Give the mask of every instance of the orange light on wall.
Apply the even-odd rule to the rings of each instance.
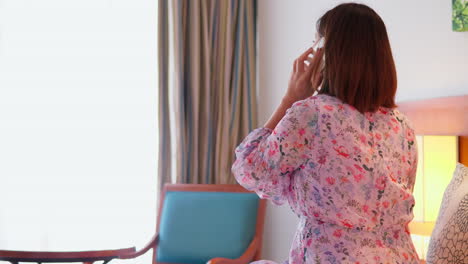
[[[409,225],[413,241],[420,258],[425,259],[426,254],[431,234],[438,216],[439,209],[445,189],[450,181],[458,160],[458,136],[417,136],[418,150],[418,164],[415,187],[413,193],[415,198],[414,217],[413,221]]]

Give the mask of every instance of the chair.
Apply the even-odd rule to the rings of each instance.
[[[173,185],[166,185],[161,196],[157,227],[157,233],[149,243],[142,250],[119,257],[123,259],[128,259],[138,257],[153,248],[153,263],[184,263],[203,264],[209,262],[213,264],[236,264],[247,263],[260,259],[263,227],[266,205],[265,200],[260,200],[257,195],[246,190],[238,185],[212,185],[177,184]]]
[[[105,264],[114,259],[136,252],[134,247],[132,248],[127,248],[114,250],[92,251],[56,252],[15,251],[4,250],[0,250],[0,261],[7,261],[13,264],[17,264],[20,262],[26,262],[47,263],[60,262],[64,263],[77,262],[81,262],[84,264],[91,264],[97,261],[101,261]]]

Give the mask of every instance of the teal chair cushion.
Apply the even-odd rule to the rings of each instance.
[[[254,237],[259,199],[257,195],[250,193],[204,192],[167,192],[163,206],[159,231],[159,243],[157,251],[157,262],[203,264],[215,257],[221,257],[234,259],[239,257],[243,254]]]

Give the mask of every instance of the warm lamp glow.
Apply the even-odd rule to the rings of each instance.
[[[415,198],[414,219],[410,224],[410,230],[412,234],[413,241],[420,257],[425,259],[425,255],[431,234],[438,215],[439,209],[445,189],[450,181],[458,159],[458,140],[457,136],[417,136],[418,150],[418,165],[415,185],[413,194]]]

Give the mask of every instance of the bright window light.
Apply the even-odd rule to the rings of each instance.
[[[0,0],[0,176],[2,190],[0,194],[0,250],[97,250],[136,246],[141,247],[154,235],[156,220],[156,188],[158,131],[157,126],[157,0]],[[145,257],[141,262],[150,263],[150,254]]]

